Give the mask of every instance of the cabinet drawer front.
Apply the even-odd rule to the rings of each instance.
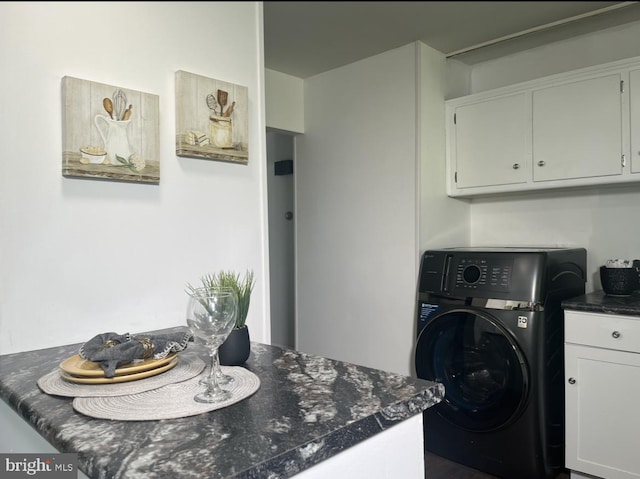
[[[626,316],[573,311],[565,311],[565,342],[630,352],[640,353],[640,317]]]

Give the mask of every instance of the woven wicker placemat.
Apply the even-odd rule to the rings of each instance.
[[[82,384],[74,383],[64,380],[60,374],[60,369],[55,370],[38,379],[37,383],[41,390],[48,394],[69,397],[89,397],[118,396],[139,393],[159,388],[174,383],[187,380],[201,373],[205,367],[205,362],[196,355],[192,354],[179,354],[177,365],[171,369],[158,375],[129,382],[109,384]]]
[[[221,366],[222,372],[234,378],[233,382],[222,387],[232,392],[232,397],[228,400],[218,403],[207,404],[197,402],[193,399],[196,394],[202,391],[205,387],[198,383],[208,371],[208,368],[201,374],[188,380],[171,384],[149,391],[133,394],[108,397],[78,397],[74,399],[73,406],[76,411],[94,418],[127,421],[140,421],[149,420],[172,419],[196,415],[230,406],[250,396],[259,389],[260,381],[256,375],[242,367]]]

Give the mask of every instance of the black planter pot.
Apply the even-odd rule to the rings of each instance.
[[[241,328],[234,328],[224,343],[220,346],[218,351],[219,361],[221,365],[230,366],[238,366],[244,364],[250,356],[250,340],[248,328],[246,325]]]

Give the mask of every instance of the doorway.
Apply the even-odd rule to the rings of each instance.
[[[269,237],[271,344],[287,348],[295,348],[295,253],[294,230],[295,226],[294,193],[294,135],[267,130],[266,136],[267,154],[268,221]]]

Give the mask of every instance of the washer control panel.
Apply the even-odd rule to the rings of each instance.
[[[499,258],[493,258],[489,259],[481,257],[458,257],[455,272],[455,288],[460,288],[473,290],[490,288],[493,291],[509,291],[513,267],[513,261]]]
[[[555,293],[563,291],[570,296],[576,296],[584,292],[586,260],[586,250],[581,248],[474,247],[427,250],[423,253],[419,278],[419,294],[434,295],[465,300],[482,299],[505,300],[532,303],[539,303],[545,300],[550,289]]]

